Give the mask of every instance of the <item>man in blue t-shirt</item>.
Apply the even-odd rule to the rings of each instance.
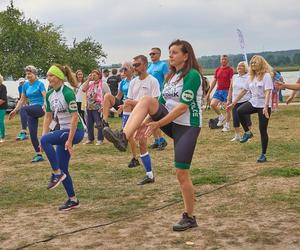
[[[165,77],[168,72],[168,66],[166,62],[160,61],[161,53],[161,49],[156,47],[152,48],[149,54],[149,55],[151,59],[152,63],[150,63],[148,67],[147,72],[153,76],[159,81],[160,87],[160,91],[162,91],[164,87],[164,83]],[[167,143],[165,139],[161,136],[161,131],[158,129],[154,134],[155,139],[154,143],[150,145],[150,148],[155,149],[163,150],[167,145]]]

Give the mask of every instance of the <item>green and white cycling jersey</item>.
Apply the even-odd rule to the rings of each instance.
[[[165,85],[161,95],[158,101],[165,106],[170,113],[180,102],[189,106],[189,107],[185,113],[175,119],[173,122],[177,124],[182,125],[196,127],[202,127],[202,118],[201,103],[202,95],[201,78],[199,73],[196,69],[191,69],[182,79],[178,81],[180,76],[181,72],[177,72]]]
[[[75,94],[73,90],[69,87],[65,85],[61,85],[63,86],[57,90],[52,89],[47,92],[46,97],[46,112],[53,112],[54,114],[54,119],[57,120],[60,126],[60,129],[70,129],[71,127],[71,113],[76,112],[78,112]],[[78,121],[77,128],[83,128],[83,125],[79,117]]]

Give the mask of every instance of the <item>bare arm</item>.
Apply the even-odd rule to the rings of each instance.
[[[228,104],[232,103],[232,96],[233,86],[232,88],[233,82],[231,78],[230,85],[228,93],[227,102]]]
[[[20,100],[17,102],[16,106],[9,114],[9,120],[13,119],[14,118],[16,114],[27,101],[27,99],[25,95],[25,94],[22,93],[21,96]]]
[[[43,124],[43,130],[42,135],[44,135],[48,133],[50,129],[49,128],[50,123],[51,123],[53,115],[53,112],[46,112],[46,113],[44,117]]]

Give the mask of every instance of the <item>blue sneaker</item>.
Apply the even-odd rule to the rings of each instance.
[[[67,211],[75,208],[79,208],[80,207],[78,198],[77,201],[73,201],[69,199],[69,200],[66,201],[64,205],[60,206],[59,209],[61,211]]]
[[[62,174],[52,174],[50,180],[48,184],[47,189],[53,189],[57,187],[66,177],[66,174],[62,172],[60,173]]]
[[[26,132],[21,131],[18,135],[16,139],[17,140],[18,140],[22,141],[28,139],[28,136]]]
[[[36,154],[31,161],[32,163],[41,162],[39,161],[44,161],[43,157],[41,156],[43,155],[37,154]]]
[[[259,158],[257,160],[258,163],[263,163],[267,161],[267,159],[265,155],[266,154],[261,154]]]
[[[244,143],[248,141],[249,139],[253,137],[253,133],[251,132],[249,133],[244,133],[241,139],[240,138],[240,143]]]

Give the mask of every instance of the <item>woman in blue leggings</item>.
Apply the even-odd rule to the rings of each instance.
[[[27,119],[30,136],[30,138],[36,154],[35,155],[32,160],[32,162],[36,162],[43,161],[43,158],[40,149],[38,137],[38,119],[45,114],[43,107],[44,105],[44,101],[46,94],[44,83],[37,79],[37,70],[34,66],[30,65],[25,68],[26,77],[28,81],[25,82],[22,88],[21,98],[18,102],[15,108],[9,115],[9,120],[15,117],[16,113],[20,110],[20,115],[25,117]],[[28,103],[28,105],[24,104]]]
[[[77,86],[77,82],[73,75],[72,70],[67,66],[56,64],[48,69],[47,78],[52,89],[47,92],[46,97],[46,113],[43,125],[43,135],[41,139],[42,148],[46,154],[52,169],[52,174],[47,188],[52,189],[56,188],[62,182],[68,196],[68,200],[63,205],[59,207],[59,210],[68,210],[79,207],[79,201],[75,195],[72,180],[68,170],[69,166],[69,160],[73,153],[73,144],[78,144],[84,138],[84,128],[81,120],[78,114],[78,110],[74,91],[69,87],[64,84],[65,76],[72,87]]]

